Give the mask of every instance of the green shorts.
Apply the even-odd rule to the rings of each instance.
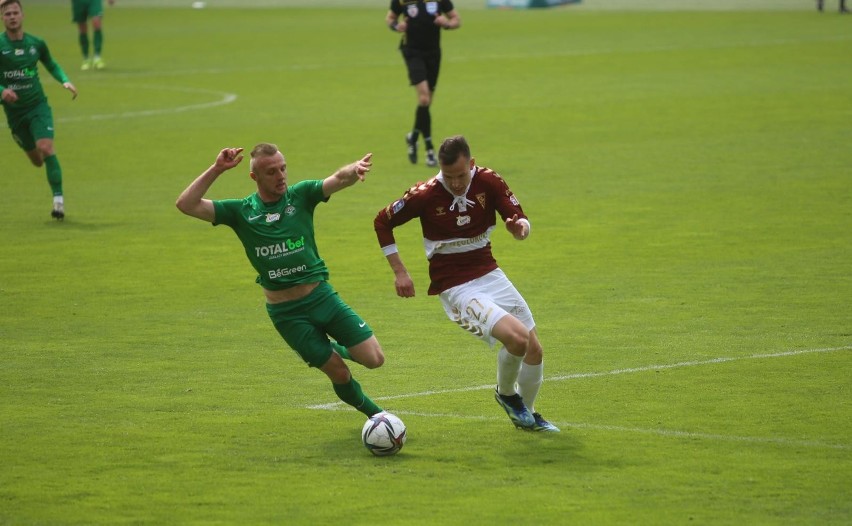
[[[287,343],[309,366],[320,368],[328,361],[333,351],[329,340],[329,336],[345,347],[349,348],[363,342],[373,335],[373,331],[340,297],[328,282],[323,281],[307,296],[301,299],[277,304],[267,304],[267,310],[275,327]]]
[[[103,5],[102,0],[72,0],[72,21],[75,23],[85,23],[88,19],[103,16]]]
[[[27,110],[10,112],[7,113],[7,121],[14,140],[24,151],[28,152],[35,149],[37,140],[46,138],[50,139],[54,139],[54,126],[51,108],[46,102],[42,102]]]

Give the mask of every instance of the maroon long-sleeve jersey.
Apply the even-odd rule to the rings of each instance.
[[[393,229],[415,218],[420,219],[431,283],[428,292],[431,296],[482,276],[498,267],[491,250],[490,235],[496,227],[496,216],[498,212],[503,220],[516,215],[520,218],[527,219],[519,202],[504,180],[493,170],[483,167],[476,167],[466,196],[456,197],[444,186],[441,173],[426,182],[417,184],[406,191],[402,197],[380,210],[373,223],[379,243],[386,255],[396,251]]]

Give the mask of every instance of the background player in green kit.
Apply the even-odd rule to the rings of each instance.
[[[237,166],[243,159],[242,148],[226,148],[220,151],[214,164],[192,182],[178,198],[176,205],[183,213],[212,223],[229,225],[243,244],[247,257],[259,275],[256,280],[265,292],[268,313],[278,331],[288,344],[310,366],[318,368],[328,376],[338,397],[369,417],[382,411],[362,390],[341,357],[349,358],[368,368],[377,368],[384,363],[384,354],[370,327],[342,300],[327,281],[329,273],[324,261],[319,257],[314,237],[313,213],[317,205],[328,200],[331,195],[364,179],[371,166],[371,154],[339,169],[323,180],[307,180],[288,186],[286,160],[274,144],[260,143],[251,152],[250,177],[256,182],[257,192],[243,199],[210,200],[203,197],[217,178],[224,172]]]
[[[49,73],[76,97],[78,92],[62,69],[52,58],[44,41],[23,31],[23,11],[19,0],[3,0],[0,5],[5,31],[0,38],[0,96],[12,137],[25,152],[35,167],[45,166],[48,180],[54,197],[52,216],[59,220],[64,219],[64,202],[62,186],[62,171],[53,147],[54,129],[52,113],[38,76],[37,64],[40,60]]]
[[[72,0],[72,21],[78,25],[78,40],[83,57],[82,70],[97,69],[102,69],[106,66],[101,56],[103,44],[102,19],[103,15],[103,5],[102,0]],[[90,59],[90,43],[88,31],[88,20],[91,20],[93,37],[93,55]],[[114,5],[114,0],[108,0],[110,5]]]

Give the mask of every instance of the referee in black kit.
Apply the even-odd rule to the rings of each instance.
[[[404,33],[399,46],[407,67],[410,84],[415,87],[417,98],[417,106],[413,129],[405,137],[407,145],[409,162],[417,164],[417,142],[422,133],[426,151],[426,165],[431,167],[438,166],[432,141],[430,107],[438,78],[441,59],[440,34],[442,29],[456,29],[460,27],[461,21],[452,0],[391,0],[390,7],[386,17],[386,23],[393,32]]]

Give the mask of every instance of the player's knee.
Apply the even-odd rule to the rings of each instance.
[[[329,375],[331,382],[339,385],[348,383],[352,377],[350,372],[348,371],[342,371],[334,374],[333,376]]]
[[[347,366],[340,356],[335,353],[331,353],[331,355],[324,365],[320,369],[334,384],[343,384],[348,382],[351,377],[351,374]]]
[[[357,356],[352,352],[354,349],[349,350],[360,364],[369,369],[374,369],[380,367],[384,364],[385,357],[381,348],[378,343],[374,341],[369,346],[362,349],[358,349]]]
[[[530,342],[526,354],[527,361],[531,363],[541,363],[543,356],[543,349],[540,343],[536,340]]]
[[[37,156],[40,161],[54,154],[54,151],[52,141],[40,141],[36,143]]]
[[[369,369],[374,369],[378,368],[382,366],[384,362],[384,355],[378,355],[376,356],[370,356],[369,359],[365,359],[362,363],[363,366]]]
[[[510,332],[503,342],[509,352],[517,356],[523,356],[528,353],[530,340],[527,332],[520,330],[517,330]]]
[[[328,377],[332,383],[339,384],[343,384],[348,383],[351,378],[351,373],[344,363],[342,367],[335,367],[322,370]]]
[[[371,369],[381,367],[384,363],[385,357],[381,349],[378,349],[376,353],[373,354],[371,362],[366,366]]]
[[[37,149],[27,152],[27,156],[31,162],[35,167],[39,167],[43,166],[44,162],[44,156],[40,150]]]

